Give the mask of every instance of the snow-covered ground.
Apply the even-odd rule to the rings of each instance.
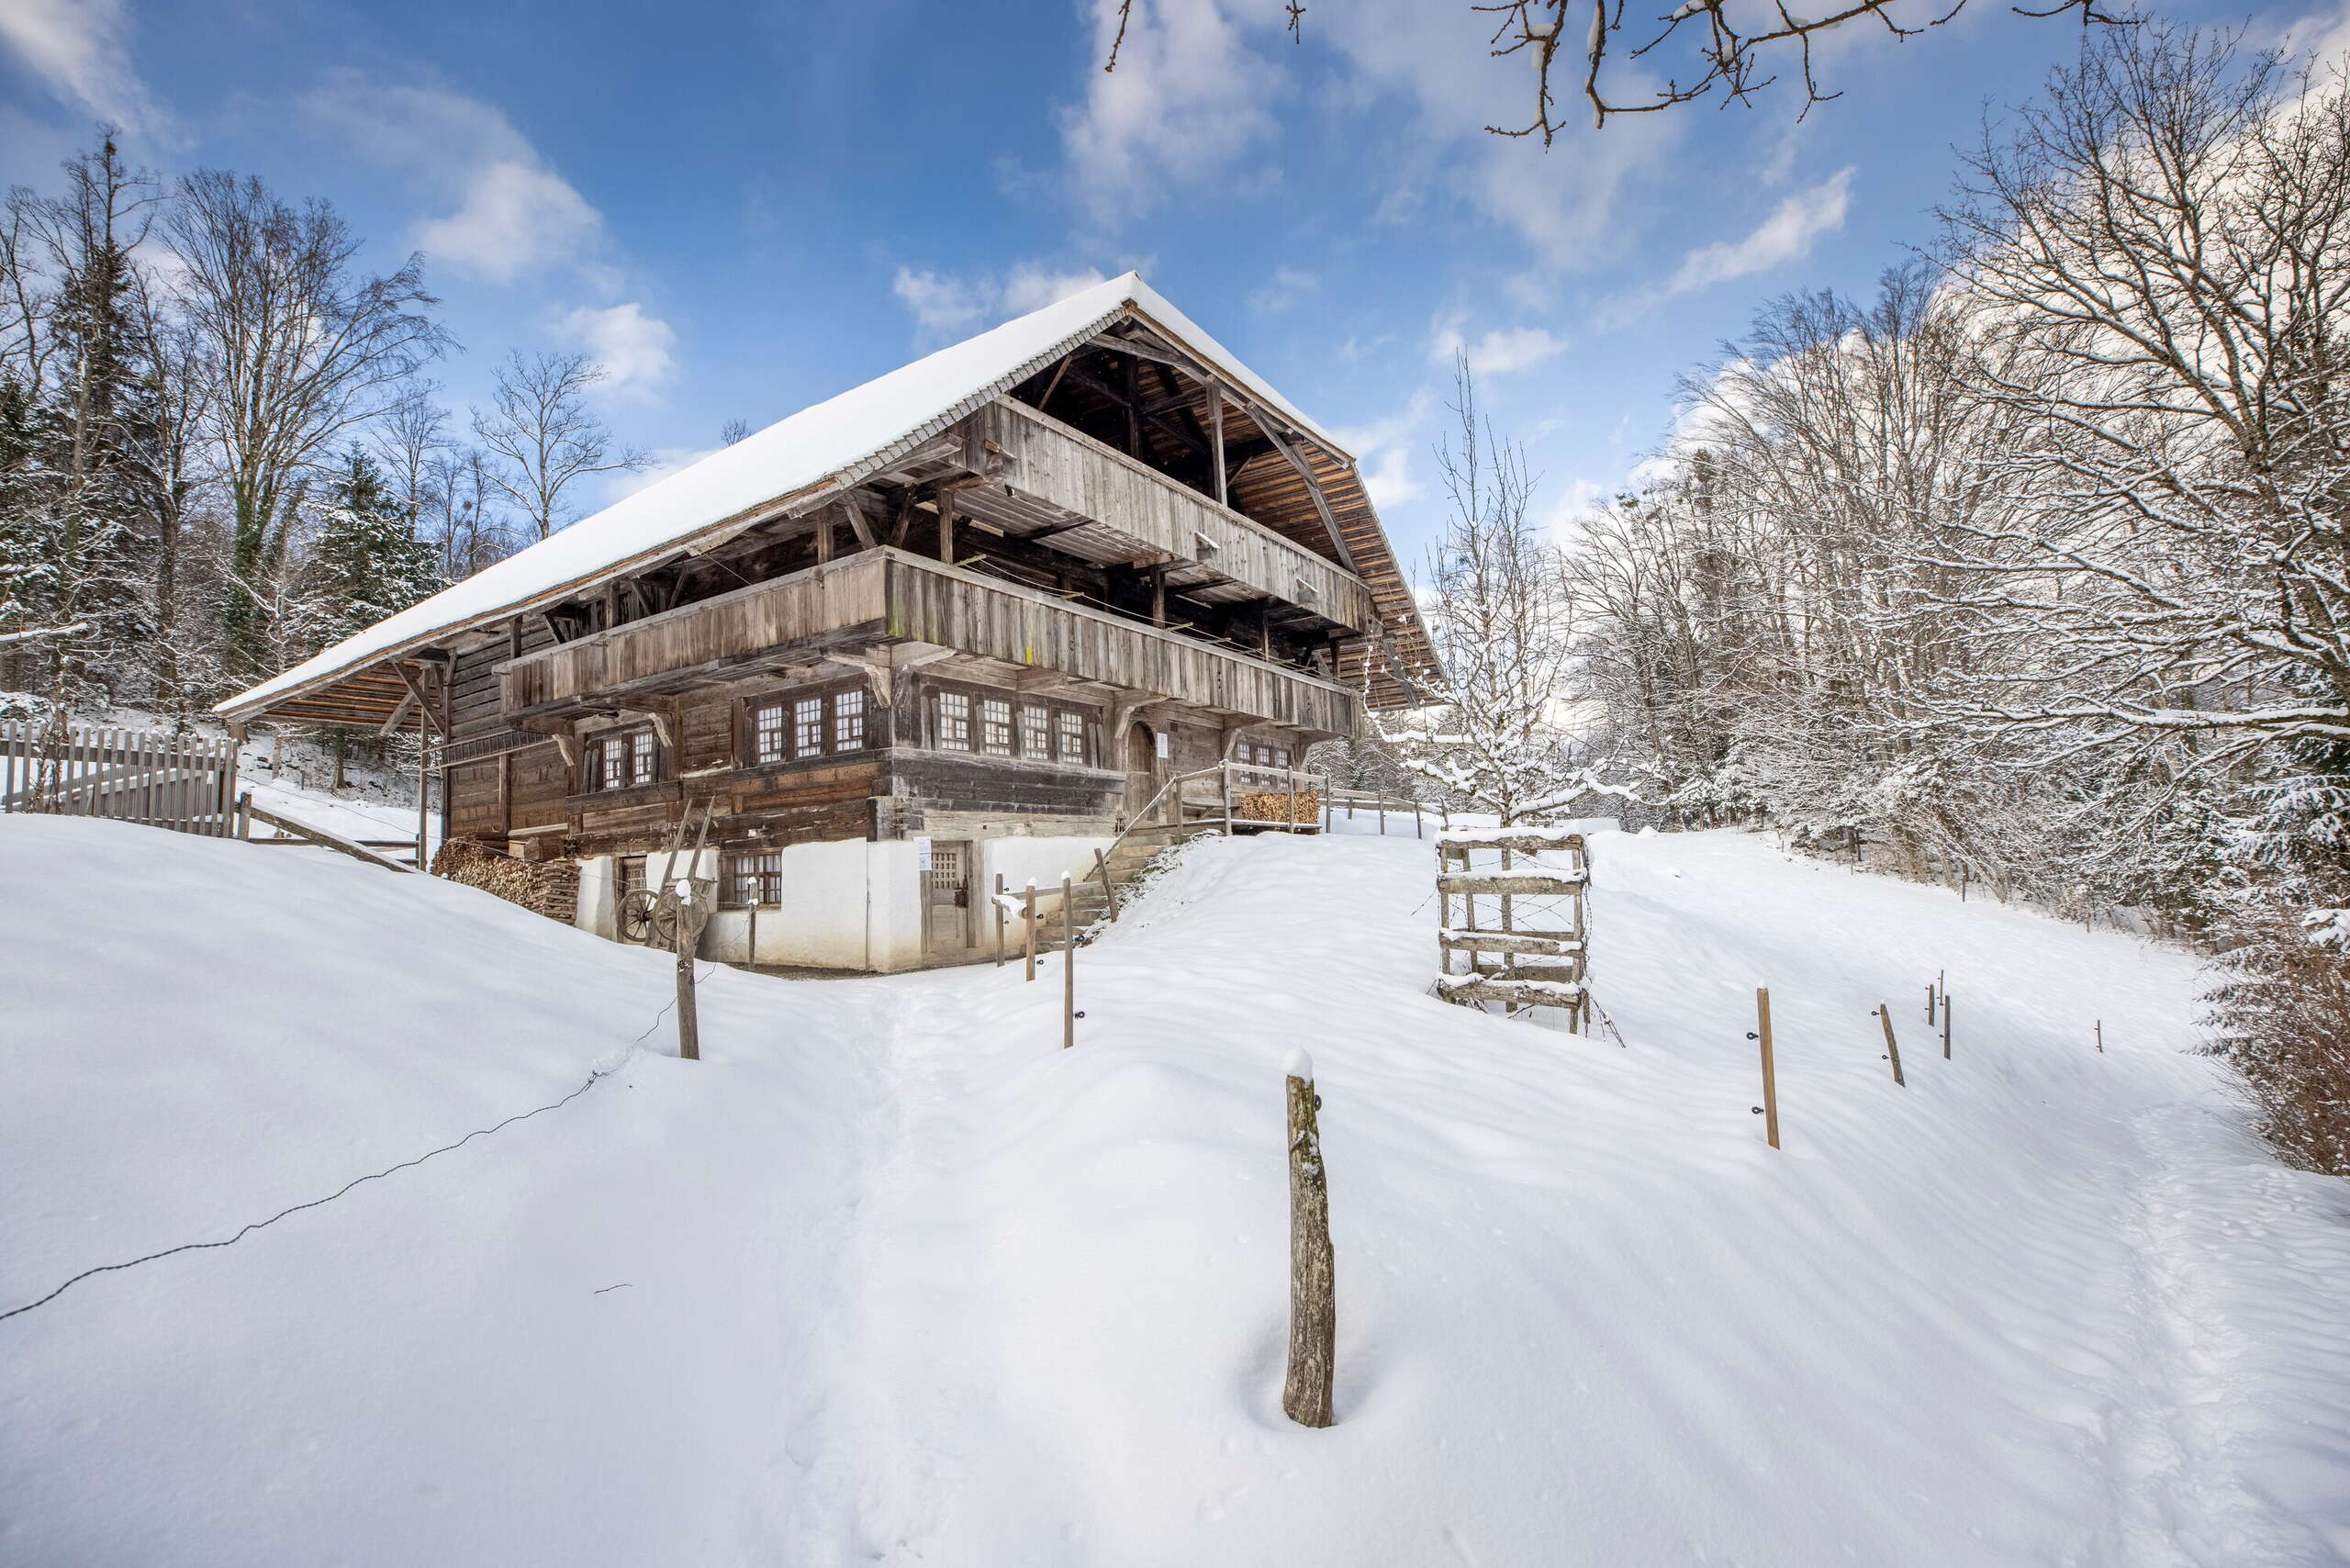
[[[13,817],[0,834],[0,1311],[91,1267],[209,1239],[580,1090],[576,1099],[218,1247],[92,1276],[0,1327],[0,1560],[14,1562],[1229,1564],[2322,1564],[2350,1554],[2350,1195],[2265,1159],[2213,1063],[2191,1054],[2197,969],[2173,951],[1781,856],[1729,834],[1596,838],[1595,981],[1626,1047],[1447,1008],[1422,994],[1433,969],[1430,846],[1404,836],[1203,843],[1080,963],[1080,1048],[1059,1051],[1059,988],[1006,969],[801,983],[716,971],[702,988],[703,1062],[671,1058],[670,968],[441,881],[104,823]],[[1337,1426],[1306,1432],[1281,1418],[1286,1203],[1279,1064],[1300,1043],[1318,1065],[1339,1286]],[[1773,988],[1786,1151],[1763,1146],[1751,1023],[1754,985]],[[1956,1002],[1953,1061],[1927,1044],[1922,986],[1945,968]],[[1892,1002],[1910,1086],[1892,1084],[1872,1007]]]

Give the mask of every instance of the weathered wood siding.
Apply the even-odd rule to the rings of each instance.
[[[647,689],[680,671],[711,672],[753,659],[775,648],[882,620],[886,580],[880,561],[869,553],[774,579],[517,659],[504,670],[504,709],[510,715],[598,691]]]
[[[1198,558],[1197,539],[1203,536],[1214,546],[1214,569],[1285,601],[1303,604],[1341,625],[1360,632],[1374,622],[1371,588],[1343,567],[1117,451],[1025,405],[1005,398],[982,410],[987,434],[1005,454],[1004,483],[1069,512],[1093,519],[1140,543],[1179,557]]]
[[[1202,642],[893,550],[872,550],[514,660],[502,672],[507,716],[610,692],[675,689],[821,640],[869,631],[869,641],[917,641],[1291,727],[1336,735],[1350,732],[1354,697],[1334,684]]]
[[[890,634],[1115,687],[1326,734],[1346,734],[1350,729],[1353,697],[1334,684],[1065,601],[1013,589],[969,572],[893,554],[888,588],[888,619]]]

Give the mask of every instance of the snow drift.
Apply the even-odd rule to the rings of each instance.
[[[12,1562],[1230,1563],[2318,1563],[2350,1551],[2349,1206],[2339,1185],[2266,1160],[2213,1064],[2190,1054],[2196,968],[2176,953],[1921,889],[1796,863],[1735,835],[1595,839],[1595,985],[1627,1045],[1506,1023],[1434,1002],[1430,846],[1402,837],[1200,844],[1080,965],[1080,1048],[1058,1050],[1058,982],[1023,986],[1016,969],[811,983],[715,973],[703,989],[703,1063],[672,1060],[666,959],[607,945],[447,883],[104,823],[0,818],[0,1311],[34,1300],[78,1271],[237,1228],[597,1083],[578,1097],[218,1247],[92,1277],[1,1326],[0,1555]],[[1337,1426],[1306,1432],[1279,1416],[1286,1249],[1281,1074],[1298,1046],[1317,1071],[1338,1263]],[[1754,984],[1773,987],[1787,1150],[1762,1144],[1750,1022]],[[1957,1002],[1953,1060],[1927,1047],[1921,988],[1945,968]],[[1886,1000],[1904,1033],[1908,1089],[1892,1085],[1872,1008]]]

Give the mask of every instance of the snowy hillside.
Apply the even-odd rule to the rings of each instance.
[[[1594,980],[1627,1043],[1571,1037],[1435,1003],[1429,846],[1404,837],[1203,843],[1080,963],[1080,1048],[1058,1050],[1058,989],[1005,969],[817,983],[715,973],[703,987],[701,1064],[670,1058],[669,967],[437,880],[101,823],[6,817],[0,842],[0,1312],[39,1298],[77,1271],[238,1229],[533,1109],[571,1100],[218,1247],[92,1276],[0,1326],[0,1559],[12,1562],[1230,1564],[2318,1564],[2350,1553],[2350,1196],[2265,1159],[2193,1039],[2195,968],[2177,954],[1929,890],[1796,862],[1740,835],[1597,839]],[[1281,1417],[1286,1205],[1279,1063],[1297,1043],[1318,1064],[1338,1275],[1337,1426],[1307,1432]],[[1786,1151],[1763,1145],[1749,1029],[1755,984],[1773,988]],[[1946,968],[1956,1003],[1953,1060],[1927,1047],[1922,986]],[[1892,1002],[1910,1084],[1894,1087],[1871,1008]]]

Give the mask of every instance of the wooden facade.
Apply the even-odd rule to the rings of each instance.
[[[1007,837],[1103,844],[1158,794],[1160,780],[1228,757],[1299,759],[1312,742],[1352,733],[1364,700],[1393,699],[1426,644],[1351,465],[1308,440],[1269,402],[1138,319],[1006,376],[998,392],[817,488],[781,498],[770,514],[728,520],[687,549],[639,554],[601,577],[565,582],[373,660],[226,712],[244,720],[424,728],[437,744],[445,834],[603,869],[583,878],[581,922],[591,925],[682,820],[708,821],[724,886],[753,903],[791,880],[774,857],[795,846],[920,846],[923,962],[958,957],[936,887],[942,863],[966,878]]]

